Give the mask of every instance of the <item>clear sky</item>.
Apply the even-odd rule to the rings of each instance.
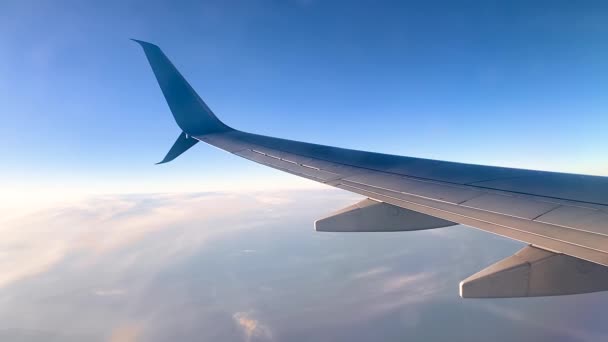
[[[201,144],[170,164],[156,167],[179,133],[141,49],[129,37],[158,43],[219,117],[233,127],[251,132],[351,148],[464,162],[593,174],[608,175],[608,94],[608,2],[536,1],[391,2],[381,1],[103,1],[4,1],[0,2],[0,126],[2,165],[0,173],[4,198],[53,198],[73,193],[123,193],[312,186],[310,182],[257,165]]]

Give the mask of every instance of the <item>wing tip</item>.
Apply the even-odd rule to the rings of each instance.
[[[141,40],[136,39],[132,38],[129,39],[137,43],[144,48],[146,47],[150,47],[159,48],[158,46],[152,43]]]

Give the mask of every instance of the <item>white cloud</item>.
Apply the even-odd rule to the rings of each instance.
[[[124,289],[98,289],[94,291],[93,292],[94,295],[103,297],[110,296],[119,296],[124,295],[128,292]]]
[[[362,272],[355,273],[352,277],[354,279],[365,279],[378,276],[386,273],[390,271],[390,268],[385,266],[378,266]]]
[[[135,342],[139,341],[143,330],[142,328],[142,324],[138,323],[130,323],[128,324],[122,325],[114,329],[109,337],[108,342]]]
[[[185,240],[176,238],[174,246],[166,246],[159,256],[187,252],[209,239],[227,235],[273,219],[264,212],[263,208],[272,208],[279,211],[291,202],[289,193],[261,193],[247,196],[231,193],[129,195],[103,195],[17,217],[0,217],[0,288],[24,278],[45,272],[72,253],[82,252],[78,262],[83,267],[91,266],[104,254],[130,246],[152,234],[167,230],[176,230],[176,237],[184,229],[196,229],[197,233]]]
[[[580,341],[586,341],[591,342],[608,340],[608,334],[602,332],[598,332],[587,329],[583,329],[577,326],[577,322],[572,320],[560,322],[556,324],[555,320],[550,318],[551,315],[546,315],[542,317],[537,316],[533,313],[523,311],[520,309],[510,307],[490,302],[486,302],[480,306],[490,313],[496,315],[505,319],[529,326],[543,329],[561,335],[570,337]],[[524,300],[536,300],[532,298]]]
[[[251,312],[238,312],[233,315],[234,320],[237,325],[243,332],[246,342],[249,342],[253,340],[259,340],[268,341],[272,340],[272,333],[269,327],[263,324],[257,319],[253,316],[255,315]]]
[[[428,283],[431,278],[433,277],[433,273],[422,272],[420,273],[411,274],[389,277],[385,282],[383,288],[385,292],[390,292],[401,291],[413,288],[415,286],[421,283],[421,282]]]
[[[390,275],[381,279],[381,283],[379,287],[382,289],[368,306],[368,314],[371,316],[379,315],[398,310],[409,312],[414,311],[418,308],[412,304],[417,304],[421,305],[431,300],[436,299],[435,296],[443,290],[443,288],[437,278],[437,274],[433,272],[420,272],[416,273],[401,275]]]

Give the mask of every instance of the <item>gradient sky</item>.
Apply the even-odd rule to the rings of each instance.
[[[202,144],[167,165],[156,166],[180,134],[140,47],[128,38],[147,40],[160,45],[216,114],[231,126],[246,131],[345,147],[445,160],[602,175],[608,175],[608,95],[608,3],[560,1],[437,1],[411,2],[293,0],[289,1],[0,1],[0,156],[0,341],[150,341],[202,339],[224,341],[296,341],[417,340],[488,340],[605,341],[608,333],[605,322],[606,293],[547,298],[476,301],[458,298],[458,281],[521,248],[523,244],[463,227],[400,234],[317,234],[312,231],[312,221],[361,197],[338,190],[285,191],[319,185],[255,164]],[[36,210],[34,215],[23,215],[22,210]],[[70,205],[53,203],[74,199]]]
[[[232,127],[252,132],[345,147],[405,155],[475,163],[603,175],[608,175],[608,114],[608,6],[607,2],[525,1],[408,2],[404,1],[174,1],[4,1],[0,2],[0,77],[2,181],[4,205],[26,200],[65,197],[72,193],[118,193],[256,188],[308,187],[313,183],[245,161],[202,144],[170,164],[156,167],[179,133],[141,49],[127,38],[149,40],[161,46],[216,114]]]

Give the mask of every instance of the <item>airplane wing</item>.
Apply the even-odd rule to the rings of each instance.
[[[461,224],[527,243],[521,251],[465,279],[460,285],[460,296],[481,298],[542,296],[572,294],[608,290],[608,181],[608,177],[603,177],[466,164],[360,151],[295,141],[243,132],[225,125],[214,114],[157,46],[143,41],[136,41],[142,46],[175,119],[182,132],[162,163],[172,160],[200,141],[204,142],[244,158],[276,169],[365,196],[365,200],[315,222],[317,231],[356,232],[405,231],[438,228]]]

